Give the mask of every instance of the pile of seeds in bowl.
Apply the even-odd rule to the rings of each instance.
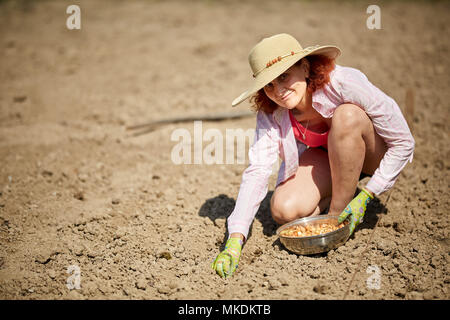
[[[334,225],[329,223],[324,223],[304,226],[302,225],[295,225],[285,229],[280,232],[280,236],[295,237],[302,237],[318,235],[323,234],[337,230],[345,226],[349,221],[344,221],[338,225]]]

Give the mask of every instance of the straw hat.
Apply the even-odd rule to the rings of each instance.
[[[233,107],[237,105],[268,84],[301,59],[309,55],[321,54],[333,59],[337,58],[341,52],[338,47],[329,45],[323,46],[315,45],[303,49],[299,42],[293,36],[286,34],[278,34],[271,37],[265,38],[258,43],[250,52],[248,57],[249,63],[253,73],[254,81],[250,87],[232,102]]]

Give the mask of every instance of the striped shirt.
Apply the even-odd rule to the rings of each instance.
[[[336,65],[335,69],[330,74],[330,82],[321,89],[315,91],[312,96],[312,107],[325,118],[331,118],[339,105],[346,103],[352,103],[362,108],[370,118],[377,133],[386,142],[387,150],[378,167],[365,187],[377,195],[390,189],[394,184],[398,176],[407,163],[412,161],[415,142],[404,117],[396,102],[372,84],[362,72],[353,68]],[[306,150],[306,146],[294,137],[288,109],[279,106],[272,114],[261,111],[257,113],[257,121],[254,141],[249,151],[249,165],[243,173],[242,179],[234,210],[227,219],[229,234],[237,232],[242,234],[247,238],[248,232],[261,203],[267,194],[269,178],[272,173],[273,166],[280,156],[282,161],[278,174],[277,185],[286,180],[296,173],[299,163],[299,157]]]

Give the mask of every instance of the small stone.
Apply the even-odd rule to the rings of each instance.
[[[94,250],[90,248],[86,248],[86,255],[90,258],[94,258],[98,255],[97,254]]]
[[[111,202],[112,202],[112,204],[116,205],[120,203],[120,199],[116,198],[113,198]]]
[[[320,294],[326,294],[329,288],[328,286],[321,284],[317,284],[319,285],[314,286],[313,291]]]
[[[35,259],[35,261],[41,264],[46,264],[51,260],[51,256],[47,254],[39,254]]]
[[[115,233],[114,238],[114,239],[118,239],[126,235],[126,231],[122,228],[118,228]]]
[[[282,276],[279,277],[280,284],[283,286],[289,286],[289,281],[288,277],[282,275]]]
[[[158,292],[162,294],[166,294],[170,293],[170,288],[166,286],[159,286],[157,289]]]
[[[73,197],[78,200],[83,201],[85,200],[84,193],[82,191],[78,191],[74,193]]]
[[[158,257],[160,258],[164,258],[164,259],[168,260],[172,259],[172,257],[170,253],[170,252],[165,251],[165,252],[160,253]]]
[[[48,274],[51,279],[55,279],[56,277],[56,272],[53,270],[49,270]]]
[[[271,290],[275,290],[281,287],[281,283],[278,280],[274,279],[269,279],[269,289]]]
[[[49,177],[53,175],[53,172],[49,170],[44,170],[40,173],[44,176]]]
[[[139,279],[136,283],[136,288],[137,288],[141,290],[146,290],[147,286],[147,283],[145,279]]]
[[[84,173],[80,173],[79,175],[78,173],[78,179],[82,182],[86,182],[88,179],[88,175]]]
[[[171,281],[168,285],[169,288],[172,289],[172,290],[177,288],[178,286],[178,285],[175,281]]]
[[[71,247],[71,252],[75,254],[76,256],[80,256],[83,255],[84,249],[84,247],[80,245],[75,245],[72,249]]]

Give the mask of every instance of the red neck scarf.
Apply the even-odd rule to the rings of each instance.
[[[295,138],[300,141],[306,145],[310,147],[325,147],[327,150],[327,142],[328,134],[329,130],[323,133],[316,133],[305,128],[296,120],[290,109],[289,111],[289,115],[291,122]]]

